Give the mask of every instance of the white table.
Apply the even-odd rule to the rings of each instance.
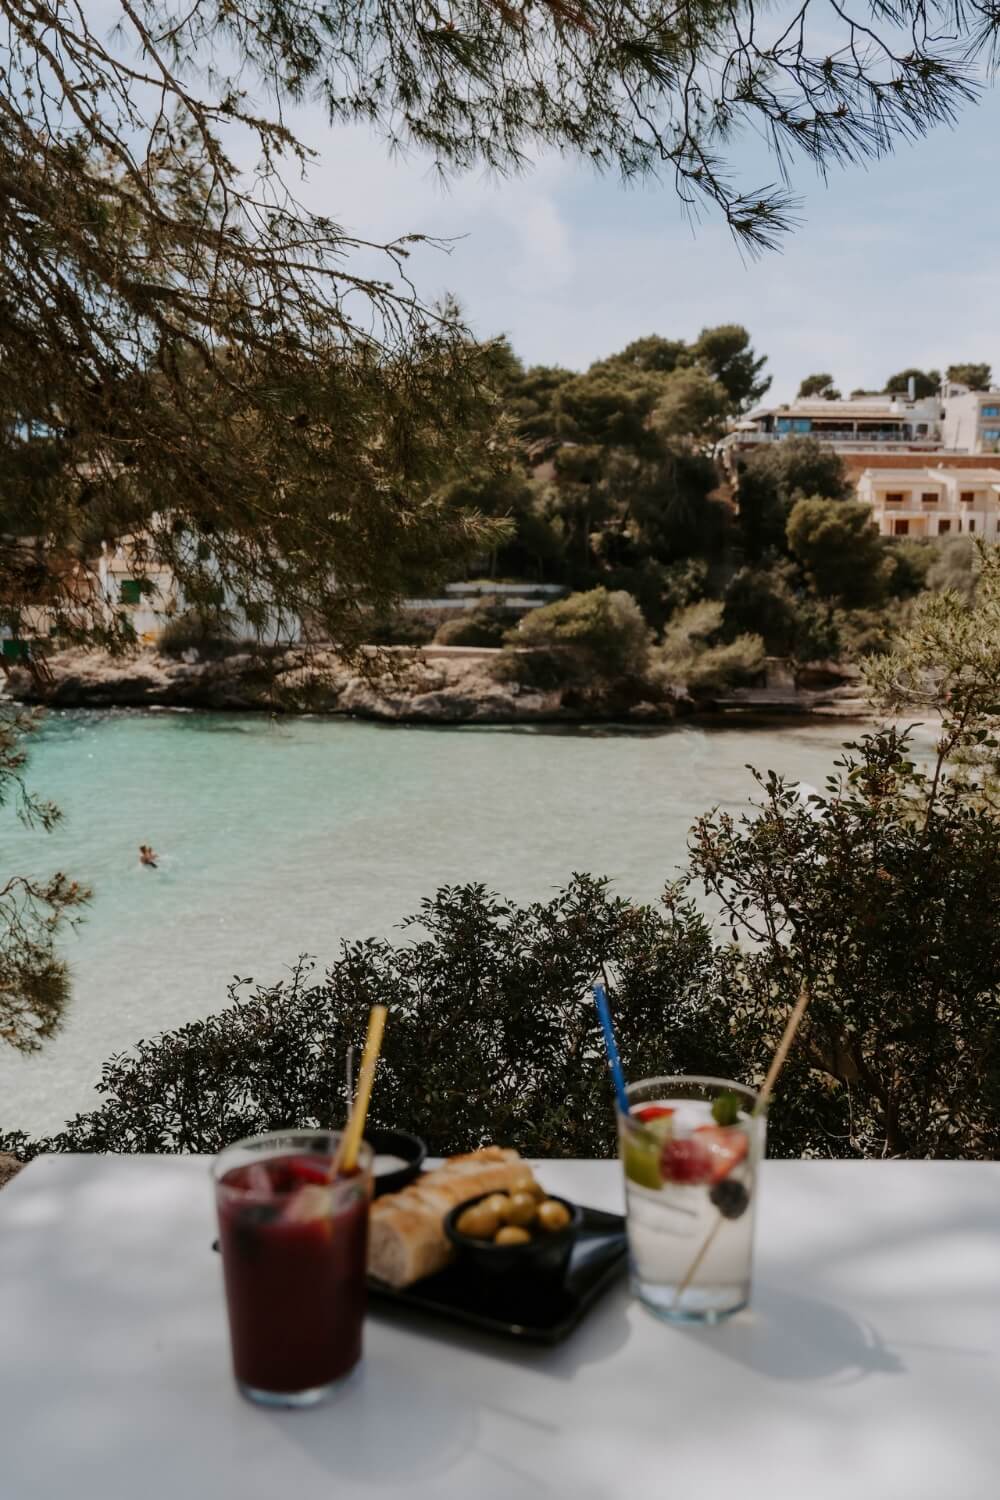
[[[411,1500],[634,1500],[995,1500],[1000,1462],[1000,1164],[767,1163],[761,1190],[755,1308],[714,1330],[666,1328],[629,1300],[625,1286],[607,1296],[563,1347],[524,1349],[376,1311],[367,1324],[365,1363],[328,1405],[307,1412],[265,1412],[242,1401],[232,1383],[208,1175],[203,1158],[48,1157],[34,1163],[0,1194],[0,1496],[5,1500],[344,1500],[405,1495]],[[597,1207],[620,1207],[620,1171],[613,1162],[542,1163],[540,1177],[550,1189]]]

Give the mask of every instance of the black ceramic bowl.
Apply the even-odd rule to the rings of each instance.
[[[511,1279],[528,1279],[561,1282],[565,1275],[575,1239],[581,1227],[583,1216],[580,1207],[554,1195],[545,1195],[566,1207],[570,1214],[570,1221],[563,1229],[551,1232],[534,1230],[532,1240],[528,1244],[501,1246],[460,1233],[455,1222],[470,1207],[494,1194],[485,1193],[460,1204],[447,1215],[444,1226],[447,1237],[468,1266],[489,1275]]]
[[[366,1132],[364,1138],[375,1153],[397,1156],[406,1164],[394,1170],[378,1174],[374,1178],[374,1192],[376,1197],[398,1191],[415,1178],[420,1171],[427,1154],[426,1143],[418,1137],[407,1132],[388,1129],[374,1129]]]

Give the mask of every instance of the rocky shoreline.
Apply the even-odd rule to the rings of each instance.
[[[829,668],[814,675],[828,679],[809,686],[793,682],[787,672],[773,671],[767,686],[733,691],[714,699],[692,700],[681,686],[655,702],[632,693],[582,694],[578,689],[532,690],[496,680],[491,674],[492,650],[434,647],[372,650],[359,665],[349,666],[328,650],[294,648],[261,656],[237,652],[215,660],[177,659],[148,649],[122,659],[91,650],[66,650],[47,657],[44,679],[19,666],[9,671],[8,692],[18,701],[62,708],[165,708],[220,711],[309,712],[396,723],[505,725],[509,724],[611,722],[662,724],[697,716],[866,716],[867,705],[848,673]]]

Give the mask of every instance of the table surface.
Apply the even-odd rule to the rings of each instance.
[[[754,1307],[717,1329],[666,1327],[632,1301],[623,1282],[558,1349],[523,1348],[378,1307],[367,1321],[365,1362],[328,1404],[308,1412],[264,1411],[242,1401],[232,1383],[207,1163],[199,1157],[51,1157],[38,1159],[0,1194],[0,1488],[3,1500],[344,1500],[405,1495],[411,1500],[623,1500],[637,1496],[691,1500],[903,1500],[994,1500],[1000,1461],[1000,1163],[766,1163],[758,1216]],[[614,1162],[541,1162],[538,1175],[550,1190],[597,1207],[621,1208],[620,1170]]]

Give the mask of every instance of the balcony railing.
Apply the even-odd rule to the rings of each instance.
[[[731,441],[750,444],[779,442],[795,437],[812,437],[822,441],[859,447],[870,446],[893,446],[903,449],[922,449],[935,450],[941,447],[941,438],[926,434],[910,438],[903,435],[875,433],[857,433],[850,431],[815,429],[808,432],[754,432],[742,431],[728,435]]]

